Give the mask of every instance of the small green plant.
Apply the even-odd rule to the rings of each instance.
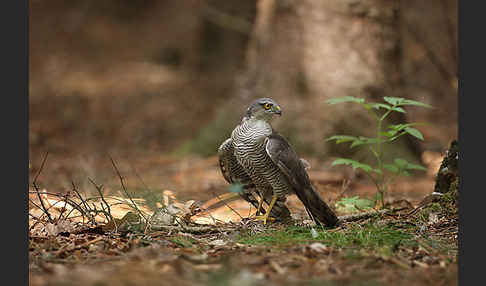
[[[356,212],[362,210],[370,209],[374,207],[374,202],[371,200],[363,198],[361,198],[358,196],[354,196],[352,197],[347,197],[343,198],[336,202],[336,208],[338,211],[347,213],[348,212]]]
[[[384,102],[380,103],[366,102],[364,98],[350,96],[329,99],[327,103],[332,105],[345,102],[356,103],[364,107],[376,120],[377,124],[376,133],[376,137],[371,137],[343,135],[335,135],[325,139],[329,141],[335,140],[336,144],[350,142],[350,148],[359,147],[366,147],[373,155],[376,159],[376,165],[372,166],[355,160],[344,158],[339,158],[332,162],[332,166],[339,165],[349,165],[354,169],[361,169],[373,182],[377,189],[377,195],[375,198],[375,206],[379,200],[384,208],[384,196],[393,180],[400,175],[408,176],[410,170],[419,170],[426,171],[426,168],[417,164],[413,164],[402,158],[394,158],[392,162],[384,162],[383,157],[384,153],[383,148],[384,144],[393,142],[402,136],[409,135],[421,140],[425,139],[419,130],[413,127],[420,123],[390,124],[384,128],[385,121],[392,112],[406,113],[404,106],[414,106],[431,108],[430,105],[417,101],[396,97],[384,97]]]

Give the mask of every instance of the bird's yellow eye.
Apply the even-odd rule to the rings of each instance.
[[[268,103],[265,103],[263,106],[265,110],[269,110],[271,108],[272,104]]]

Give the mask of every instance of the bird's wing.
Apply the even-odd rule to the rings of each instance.
[[[248,174],[244,171],[243,167],[239,164],[234,155],[234,150],[231,137],[221,144],[218,150],[218,156],[220,169],[223,176],[227,182],[231,184],[236,183],[242,184],[242,190],[238,193],[242,198],[253,205],[257,208],[258,206],[258,201],[253,194],[258,195],[258,192],[256,192],[256,188]]]
[[[233,154],[232,140],[233,139],[229,138],[222,143],[219,148],[218,151],[219,166],[223,176],[227,182],[231,184],[233,183],[233,179],[231,175],[231,168],[232,164],[235,164],[232,162],[236,162],[236,159]]]
[[[328,206],[312,185],[309,177],[306,171],[306,167],[295,151],[285,139],[279,134],[274,132],[265,139],[265,150],[269,156],[287,178],[297,196],[303,203],[309,216],[318,224],[324,224],[328,226],[334,226],[338,223],[338,219],[333,211]]]
[[[234,149],[231,137],[221,144],[218,150],[219,163],[222,174],[226,181],[231,184],[236,183],[242,184],[244,188],[250,188],[255,187],[250,177],[246,172],[243,167],[238,162],[234,154]]]

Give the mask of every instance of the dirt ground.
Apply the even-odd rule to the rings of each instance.
[[[170,157],[152,156],[112,157],[122,177],[121,181],[108,156],[92,157],[88,159],[63,161],[55,156],[48,157],[36,182],[37,190],[31,185],[29,253],[30,285],[310,285],[457,285],[457,212],[437,207],[437,203],[423,201],[433,191],[434,175],[441,158],[441,154],[426,154],[430,172],[425,175],[400,179],[394,185],[386,199],[394,211],[344,223],[336,229],[321,229],[310,226],[302,205],[294,195],[286,200],[295,222],[288,225],[269,223],[265,226],[251,218],[255,211],[242,199],[221,203],[221,198],[228,193],[228,185],[221,176],[216,157],[203,158],[187,157],[181,161]],[[325,199],[334,209],[338,200],[344,197],[372,197],[376,189],[364,179],[347,170],[330,168],[328,163],[309,159],[312,167],[309,171],[312,182]],[[132,197],[143,213],[150,214],[163,205],[179,206],[186,219],[184,224],[157,227],[126,227],[127,215],[136,212],[125,203]],[[97,187],[111,208],[111,213],[118,225],[116,230],[107,223],[106,217],[98,216],[96,225],[71,214],[72,219],[66,219],[69,208],[68,200],[77,200],[76,190],[84,199],[97,197]],[[32,160],[31,183],[41,168],[42,158]],[[200,210],[220,202],[218,207],[193,215],[194,205]],[[43,212],[37,191],[51,216],[51,222]],[[347,215],[342,209],[336,209],[337,215]],[[121,182],[129,192],[129,198],[124,192]],[[100,210],[104,205],[98,200]]]

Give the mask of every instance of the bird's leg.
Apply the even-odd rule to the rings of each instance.
[[[265,225],[270,214],[271,210],[273,207],[278,197],[276,194],[273,194],[273,196],[267,211],[266,211],[265,215],[261,216],[256,216],[255,218],[259,220],[263,220],[263,224]],[[263,197],[262,200],[263,202]]]
[[[257,210],[256,209],[256,214],[254,215],[259,216],[260,212],[261,211],[264,199],[262,195],[261,194],[260,198]]]

